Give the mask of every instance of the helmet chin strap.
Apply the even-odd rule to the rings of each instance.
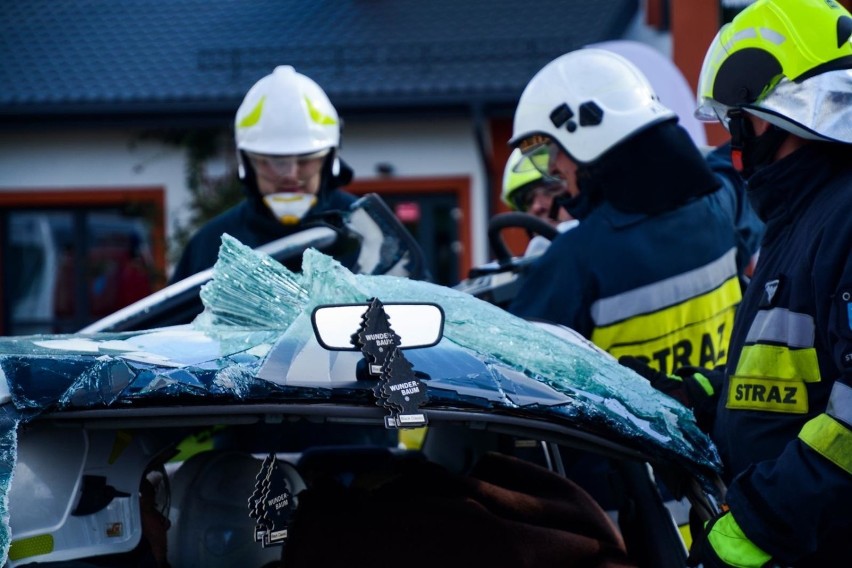
[[[769,165],[775,161],[775,157],[781,145],[788,137],[788,132],[770,123],[764,133],[756,135],[751,122],[742,109],[733,109],[728,112],[729,124],[731,135],[731,150],[733,167],[747,179],[763,168]]]

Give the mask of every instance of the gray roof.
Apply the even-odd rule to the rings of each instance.
[[[0,114],[8,119],[49,115],[195,114],[233,112],[249,86],[277,65],[287,63],[320,83],[338,108],[354,110],[514,103],[530,77],[549,60],[580,45],[621,37],[638,11],[638,0],[538,0],[533,2],[489,0],[0,0]]]

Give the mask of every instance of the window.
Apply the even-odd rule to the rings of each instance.
[[[0,242],[2,254],[2,334],[9,335],[74,332],[92,321],[105,316],[149,294],[163,285],[164,275],[162,192],[138,192],[133,196],[120,191],[123,203],[113,193],[96,191],[84,194],[48,193],[20,193],[13,202],[11,194],[2,194],[1,198],[12,205],[0,211]]]

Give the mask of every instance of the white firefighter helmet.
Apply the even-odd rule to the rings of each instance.
[[[340,119],[336,110],[321,87],[310,78],[295,71],[292,66],[284,65],[275,68],[273,72],[257,81],[246,94],[235,115],[235,137],[241,177],[245,176],[242,152],[276,156],[285,155],[318,155],[338,147],[340,142]]]
[[[12,537],[8,557],[10,567],[33,562],[52,562],[128,552],[136,547],[142,536],[139,497],[140,482],[148,467],[162,452],[174,446],[172,442],[124,431],[69,429],[34,427],[20,432],[18,442],[18,455],[9,492],[10,525]]]
[[[530,81],[522,93],[515,113],[511,146],[520,147],[527,156],[543,141],[554,141],[579,164],[593,162],[612,147],[651,125],[676,118],[676,114],[661,103],[646,77],[627,59],[610,51],[593,48],[583,48],[565,54],[548,63]]]
[[[695,94],[689,83],[672,59],[647,43],[634,40],[616,39],[588,45],[587,47],[603,49],[622,55],[638,68],[651,84],[654,91],[662,103],[678,115],[678,124],[685,129],[699,149],[708,145],[704,124],[694,116],[695,104]]]

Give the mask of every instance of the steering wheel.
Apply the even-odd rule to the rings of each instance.
[[[502,230],[509,228],[521,228],[540,235],[552,241],[559,233],[555,227],[543,220],[527,213],[513,212],[499,213],[490,219],[488,229],[488,240],[499,264],[503,265],[511,262],[512,256],[502,236]]]

